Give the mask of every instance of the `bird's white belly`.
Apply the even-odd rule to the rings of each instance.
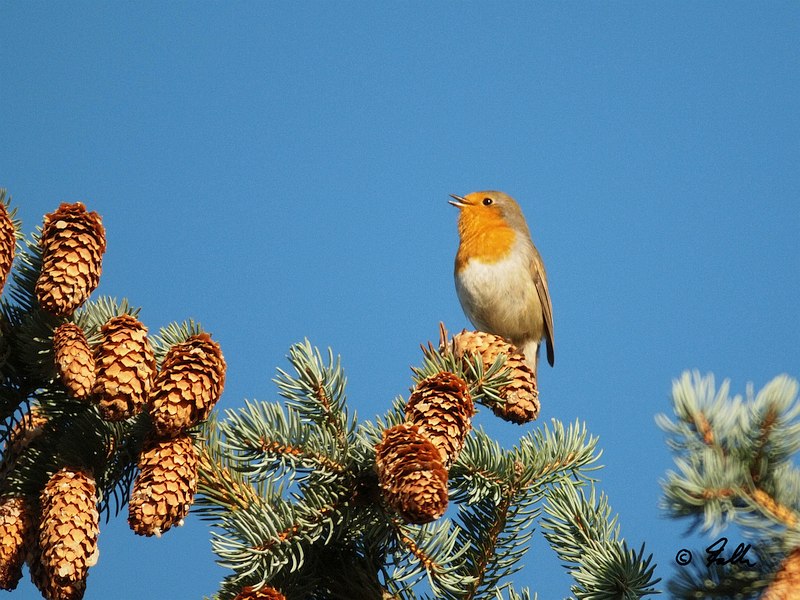
[[[467,316],[477,329],[515,340],[534,338],[540,339],[543,334],[544,328],[542,307],[529,269],[530,262],[523,252],[501,261],[487,264],[472,258],[457,275],[455,280],[458,297]]]

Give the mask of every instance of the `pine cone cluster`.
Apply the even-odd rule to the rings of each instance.
[[[417,425],[410,423],[402,423],[384,431],[382,440],[376,445],[376,465],[380,487],[388,504],[395,510],[409,523],[422,524],[438,519],[444,514],[448,504],[448,474],[443,464],[439,450],[420,430]]]
[[[146,404],[151,388],[156,364],[152,348],[147,338],[147,328],[133,316],[124,314],[110,319],[101,327],[101,341],[95,350],[96,378],[92,391],[103,419],[117,421],[126,419],[141,412]]]
[[[462,449],[467,435],[471,428],[471,420],[475,412],[473,403],[466,383],[455,375],[448,372],[441,372],[419,382],[410,397],[405,409],[406,422],[416,424],[420,432],[428,438],[439,451],[443,466],[448,467],[455,461]]]
[[[72,204],[62,203],[57,210],[45,216],[40,241],[42,252],[42,269],[36,284],[36,293],[40,306],[56,316],[69,316],[86,301],[98,284],[102,266],[102,257],[106,247],[105,233],[100,216],[95,212],[87,212],[83,204],[79,202]]]
[[[536,419],[540,409],[539,396],[534,373],[526,363],[524,357],[517,348],[502,338],[486,332],[464,330],[452,338],[452,348],[455,356],[462,359],[476,353],[481,357],[484,367],[488,369],[501,353],[507,355],[505,366],[511,373],[511,381],[499,390],[502,402],[491,406],[494,413],[504,420],[519,424],[527,423]]]
[[[446,510],[448,503],[448,468],[457,458],[463,447],[471,426],[474,407],[467,384],[453,373],[442,371],[418,382],[406,405],[405,412],[406,422],[384,431],[382,440],[376,445],[376,467],[380,487],[386,502],[409,523],[427,523],[440,517]]]
[[[30,533],[31,519],[28,505],[25,499],[20,497],[5,497],[0,500],[0,589],[14,591],[22,574],[22,567],[26,554],[26,547]]]
[[[138,460],[139,469],[129,502],[131,528],[140,535],[158,535],[181,522],[188,513],[197,489],[198,456],[187,430],[206,419],[223,391],[226,366],[219,345],[203,332],[169,348],[159,373],[145,325],[126,313],[111,317],[96,332],[93,324],[98,315],[125,311],[115,302],[99,302],[76,320],[72,316],[98,286],[106,244],[105,231],[98,213],[88,212],[82,203],[64,204],[45,217],[38,243],[42,262],[37,278],[24,291],[32,297],[21,302],[20,310],[33,313],[30,326],[17,337],[3,335],[1,352],[16,352],[16,338],[32,338],[37,344],[24,354],[44,353],[38,344],[54,321],[60,323],[52,329],[53,367],[35,372],[46,392],[47,411],[66,391],[70,398],[87,401],[86,405],[72,404],[64,414],[56,408],[46,418],[36,406],[9,432],[0,463],[0,481],[7,478],[27,484],[29,475],[17,467],[36,436],[46,435],[34,449],[44,455],[38,463],[44,468],[53,459],[74,464],[51,475],[37,498],[0,497],[0,588],[13,589],[19,580],[22,558],[27,558],[32,579],[47,600],[83,598],[89,568],[97,561],[98,515],[97,503],[98,491],[94,475],[107,487],[119,482],[119,474],[112,469],[129,455],[102,446],[102,440],[112,438],[121,448],[139,447],[143,427],[153,427]],[[150,407],[149,416],[106,428],[97,439],[68,441],[68,450],[54,457],[62,447],[57,435],[77,435],[97,420],[78,414],[75,427],[60,427],[76,411],[94,412],[95,407],[105,421],[126,421]],[[10,269],[16,248],[16,230],[0,190],[0,292]],[[28,269],[37,265],[35,253],[25,260]],[[102,473],[104,457],[112,470]],[[51,389],[54,375],[62,385]],[[85,332],[75,321],[90,324]],[[79,467],[80,460],[93,468]],[[152,387],[158,374],[158,388]]]
[[[138,465],[140,472],[134,483],[129,504],[129,525],[136,534],[147,536],[159,535],[176,525],[180,525],[191,507],[197,487],[198,457],[191,437],[185,434],[174,438],[151,441],[141,454]]]
[[[285,596],[279,591],[272,587],[266,586],[256,589],[250,586],[247,586],[241,590],[234,600],[286,600]]]
[[[83,330],[77,325],[73,323],[63,323],[54,330],[53,341],[56,369],[60,379],[72,397],[83,400],[88,400],[95,382],[95,360]]]
[[[207,333],[200,333],[170,347],[155,378],[147,405],[154,429],[154,437],[140,455],[139,464],[140,472],[134,483],[129,506],[129,526],[138,535],[159,536],[172,527],[181,524],[190,510],[197,488],[198,456],[191,437],[186,430],[207,418],[212,408],[220,398],[224,384],[226,364],[219,346]]]
[[[224,385],[226,364],[219,346],[206,332],[189,337],[185,342],[174,345],[168,350],[154,383],[148,407],[156,433],[165,437],[177,435],[207,418],[212,408],[220,398]]]
[[[1,292],[11,269],[15,254],[16,248],[16,234],[14,224],[4,202],[0,200],[0,292]]]
[[[65,598],[81,598],[85,589],[88,569],[96,563],[99,555],[97,540],[99,533],[99,514],[97,508],[97,492],[94,477],[86,471],[80,469],[64,468],[51,476],[40,495],[40,516],[38,526],[38,543],[30,565],[32,578],[45,597],[51,600]]]

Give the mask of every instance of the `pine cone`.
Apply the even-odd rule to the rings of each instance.
[[[93,354],[82,329],[73,323],[65,323],[55,328],[53,336],[53,344],[56,368],[60,379],[72,397],[83,400],[88,399],[95,382],[95,362]]]
[[[408,523],[423,524],[443,516],[448,504],[447,475],[440,457],[439,451],[427,437],[422,434],[416,424],[402,423],[384,431],[382,441],[376,445],[376,465],[380,487],[388,504],[402,516]]]
[[[197,487],[197,474],[198,458],[190,435],[183,435],[172,439],[152,441],[142,452],[138,464],[140,472],[134,483],[129,505],[129,525],[136,534],[146,536],[159,535],[176,525],[181,525],[192,504]]]
[[[106,248],[105,233],[100,216],[95,212],[87,212],[83,204],[79,202],[72,204],[62,203],[55,212],[45,215],[40,241],[42,252],[42,269],[36,285],[36,295],[42,308],[58,316],[68,316],[87,300],[98,284],[102,266],[102,256]]]
[[[14,224],[8,212],[5,202],[0,201],[0,292],[2,292],[3,287],[10,272],[14,258],[16,249],[16,240]]]
[[[535,376],[522,355],[517,348],[502,338],[485,332],[464,330],[452,338],[453,353],[459,358],[473,354],[481,355],[484,367],[488,369],[501,353],[507,356],[504,368],[511,369],[511,382],[499,389],[499,393],[502,403],[491,405],[492,411],[502,419],[519,424],[526,423],[535,420],[538,416],[540,408]]]
[[[96,378],[92,393],[96,398],[100,412],[103,418],[109,421],[117,421],[126,419],[142,411],[150,392],[155,365],[153,350],[147,338],[147,328],[134,317],[124,314],[108,320],[101,328],[102,340],[95,350]]]
[[[73,584],[60,584],[54,581],[48,579],[41,563],[35,561],[29,562],[29,568],[31,580],[41,593],[43,598],[47,600],[81,600],[84,595],[86,587],[86,580]]]
[[[37,406],[31,406],[30,411],[24,415],[15,425],[9,433],[0,466],[0,480],[4,479],[14,467],[20,456],[36,437],[42,433],[44,426],[47,422],[47,418],[43,416]]]
[[[24,498],[18,497],[6,497],[0,500],[0,589],[14,591],[22,575],[22,566],[26,553],[26,543],[30,533],[31,519],[28,505]]]
[[[285,596],[280,592],[272,587],[267,586],[257,589],[247,585],[233,600],[286,600]]]
[[[800,597],[800,549],[795,549],[785,558],[776,574],[775,578],[761,597],[761,600],[793,600]]]
[[[173,436],[207,418],[212,408],[220,398],[224,386],[226,365],[219,346],[206,332],[189,337],[185,342],[174,345],[168,350],[154,383],[148,406],[156,432],[161,436]]]
[[[34,519],[32,530],[33,540],[30,545],[29,552],[26,558],[31,580],[40,591],[46,600],[79,600],[83,598],[86,587],[86,579],[72,584],[62,584],[49,577],[41,560],[41,551],[38,540],[38,530]]]
[[[97,540],[99,533],[96,486],[94,477],[82,469],[63,468],[51,476],[40,496],[41,513],[38,538],[41,551],[40,560],[47,582],[57,587],[84,588],[89,567],[96,564],[99,554]]]
[[[438,449],[444,466],[449,467],[457,458],[463,447],[465,439],[471,428],[471,419],[475,412],[473,403],[466,383],[455,375],[448,372],[441,372],[419,382],[409,399],[405,409],[406,420],[418,426],[420,432],[428,438]]]

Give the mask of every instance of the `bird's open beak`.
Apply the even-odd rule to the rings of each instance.
[[[450,197],[454,199],[454,201],[448,201],[448,203],[458,208],[462,208],[469,205],[464,197],[458,196],[459,195],[450,194]]]

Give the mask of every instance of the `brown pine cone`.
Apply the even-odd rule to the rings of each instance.
[[[193,502],[197,486],[198,459],[192,439],[188,434],[170,439],[153,441],[143,450],[138,463],[140,472],[134,483],[129,502],[129,525],[136,534],[146,536],[159,535],[176,525],[181,525]]]
[[[65,323],[60,325],[54,330],[53,341],[56,369],[60,379],[73,398],[84,400],[89,397],[95,382],[95,362],[93,354],[82,329],[74,323]]]
[[[14,591],[22,574],[22,567],[26,553],[26,543],[30,534],[31,520],[30,509],[24,498],[18,497],[5,497],[0,500],[0,589]]]
[[[155,360],[152,348],[147,338],[147,328],[133,316],[124,314],[110,319],[101,328],[102,340],[95,350],[96,378],[92,391],[102,417],[109,421],[117,421],[127,419],[143,410],[152,386],[152,380],[155,369]]]
[[[31,580],[41,593],[46,600],[81,600],[84,595],[86,587],[86,579],[73,584],[63,584],[49,577],[41,560],[41,549],[39,546],[38,537],[34,537],[34,539],[31,543],[28,554],[26,558]],[[36,523],[34,519],[34,536],[38,536],[38,532],[35,527]]]
[[[795,549],[784,559],[772,582],[761,597],[761,600],[793,600],[800,597],[800,549]]]
[[[10,272],[14,258],[16,249],[16,234],[15,227],[4,201],[4,193],[0,193],[0,292],[2,292],[3,287]]]
[[[473,403],[466,383],[455,375],[448,372],[441,372],[419,382],[409,399],[405,409],[406,420],[418,426],[420,432],[427,437],[438,449],[444,466],[448,467],[456,460],[464,445],[465,439],[471,428],[471,419],[475,412]]]
[[[79,202],[72,204],[62,203],[55,212],[45,215],[40,241],[42,252],[42,269],[36,285],[36,295],[42,308],[58,316],[69,316],[86,301],[97,286],[102,268],[102,257],[106,247],[105,233],[100,216],[95,212],[87,212],[83,204]]]
[[[448,505],[447,472],[442,463],[439,451],[427,437],[421,433],[416,424],[402,423],[384,431],[382,440],[376,445],[376,466],[380,487],[387,502],[408,523],[423,524],[437,519],[443,515]]]
[[[481,356],[484,368],[488,369],[501,353],[507,356],[505,367],[511,371],[511,381],[500,389],[499,393],[502,403],[491,403],[491,409],[496,415],[507,421],[519,424],[530,422],[537,418],[540,410],[539,397],[535,376],[522,355],[517,348],[502,338],[485,332],[464,330],[452,338],[453,353],[460,359],[473,353]]]
[[[226,365],[219,345],[211,339],[207,333],[201,333],[169,348],[155,380],[148,404],[148,408],[157,434],[161,436],[177,435],[188,428],[207,418],[212,408],[220,398],[224,386]]]
[[[286,600],[285,596],[280,592],[272,587],[265,586],[257,590],[249,585],[241,590],[234,600]]]
[[[83,469],[64,468],[52,475],[42,492],[40,499],[41,510],[38,537],[41,564],[47,581],[58,586],[81,588],[85,586],[88,569],[96,563],[99,555],[97,540],[99,533],[99,514],[97,508],[96,482],[93,476]]]

